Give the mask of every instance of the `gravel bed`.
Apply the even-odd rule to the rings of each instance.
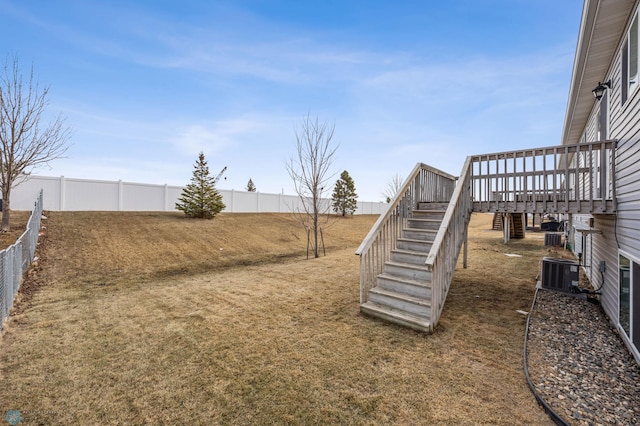
[[[527,345],[527,364],[531,380],[538,393],[556,413],[571,425],[640,425],[640,368],[624,344],[616,329],[612,326],[599,305],[578,297],[557,292],[540,289],[537,293],[534,307],[530,315]]]

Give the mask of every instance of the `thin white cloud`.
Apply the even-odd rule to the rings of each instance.
[[[310,33],[302,34],[289,31],[255,17],[242,17],[248,20],[247,27],[253,24],[260,28],[253,28],[240,36],[237,28],[231,29],[226,25],[216,22],[206,26],[188,25],[153,15],[150,10],[140,11],[126,9],[116,10],[95,5],[94,14],[105,13],[100,32],[70,25],[36,15],[24,8],[13,6],[10,14],[28,23],[38,27],[74,46],[95,54],[150,67],[239,76],[249,76],[257,79],[285,83],[306,83],[319,80],[348,80],[357,69],[364,70],[379,62],[384,62],[388,59],[364,50],[321,41],[317,34]]]
[[[187,183],[190,177],[191,165],[188,161],[164,160],[150,161],[140,157],[130,157],[113,155],[109,156],[81,155],[58,160],[55,165],[55,175],[73,178],[79,178],[103,180],[120,180],[128,182],[179,185]],[[46,169],[39,169],[37,174],[46,176],[54,174]]]
[[[224,149],[236,145],[238,140],[245,137],[248,134],[254,134],[259,126],[259,123],[241,119],[232,119],[228,120],[218,121],[210,125],[198,124],[194,124],[188,125],[178,132],[173,142],[178,149],[191,154],[197,153],[201,151],[213,154],[218,153]]]

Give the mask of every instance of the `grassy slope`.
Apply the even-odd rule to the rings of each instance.
[[[6,232],[0,232],[0,249],[4,249],[14,243],[26,229],[26,225],[30,216],[30,212],[24,211],[11,211],[11,227],[10,231]],[[2,214],[0,211],[0,218]]]
[[[475,215],[471,227],[470,268],[457,270],[440,325],[434,334],[427,336],[367,318],[358,313],[358,259],[353,253],[376,218],[364,216],[336,222],[326,230],[327,257],[304,261],[306,235],[293,217],[282,215],[223,215],[213,221],[192,221],[173,214],[137,213],[52,213],[47,221],[48,242],[38,279],[47,284],[8,322],[0,347],[0,411],[23,409],[24,424],[48,423],[117,424],[179,423],[412,424],[544,424],[549,422],[524,383],[521,358],[524,318],[514,311],[530,307],[538,261],[545,252],[538,236],[502,245],[499,233],[488,231],[491,216]],[[522,254],[521,259],[503,256],[506,251]]]

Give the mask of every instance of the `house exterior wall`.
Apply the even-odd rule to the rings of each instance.
[[[615,242],[615,217],[609,216],[596,216],[594,222],[594,227],[602,233],[597,233],[591,234],[591,260],[588,274],[592,283],[595,288],[600,288],[602,292],[600,300],[602,307],[615,324],[617,322],[618,312],[618,263],[617,248]],[[599,269],[600,265],[604,260],[605,270],[602,274]],[[604,276],[604,283],[602,279]]]
[[[617,216],[593,215],[594,228],[601,232],[591,234],[579,248],[583,251],[590,251],[585,267],[585,271],[596,289],[601,286],[601,303],[604,310],[614,324],[619,324],[619,255],[620,251],[640,260],[640,182],[640,90],[637,86],[634,91],[628,94],[627,102],[622,103],[623,78],[622,67],[622,50],[633,15],[632,14],[622,35],[606,76],[603,81],[611,79],[612,86],[607,92],[607,97],[599,101],[607,104],[602,106],[607,112],[607,133],[602,138],[617,140],[616,161],[615,165],[617,201]],[[595,141],[598,136],[598,113],[600,109],[600,103],[596,101],[583,131],[581,141]],[[573,221],[588,221],[589,216],[576,216]],[[633,351],[636,358],[640,363],[640,356],[637,349]],[[604,260],[605,270],[602,274],[599,267]],[[633,10],[634,15],[638,7],[637,3]]]
[[[636,257],[640,257],[640,246],[637,242],[640,238],[640,94],[640,90],[634,90],[623,106],[621,99],[622,80],[621,75],[621,53],[622,41],[614,58],[609,77],[612,81],[612,86],[609,104],[610,137],[618,140],[616,164],[616,184],[618,201],[616,230],[608,241],[613,248],[625,251]],[[626,30],[623,35],[623,39],[626,35]]]

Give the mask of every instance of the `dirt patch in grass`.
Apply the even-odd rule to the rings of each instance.
[[[425,335],[359,315],[358,300],[358,257],[352,254],[377,218],[367,215],[339,221],[326,231],[327,256],[307,261],[305,257],[306,234],[289,215],[223,215],[213,221],[192,221],[173,214],[118,213],[51,213],[48,222],[48,253],[40,275],[48,282],[23,309],[8,322],[0,347],[0,415],[11,409],[21,409],[24,424],[429,424],[551,424],[527,387],[522,370],[522,348],[525,318],[515,310],[529,310],[540,258],[547,253],[538,234],[503,246],[500,232],[490,231],[491,215],[473,215],[470,231],[469,269],[457,268],[441,321],[434,334]],[[506,257],[509,252],[522,257]]]

